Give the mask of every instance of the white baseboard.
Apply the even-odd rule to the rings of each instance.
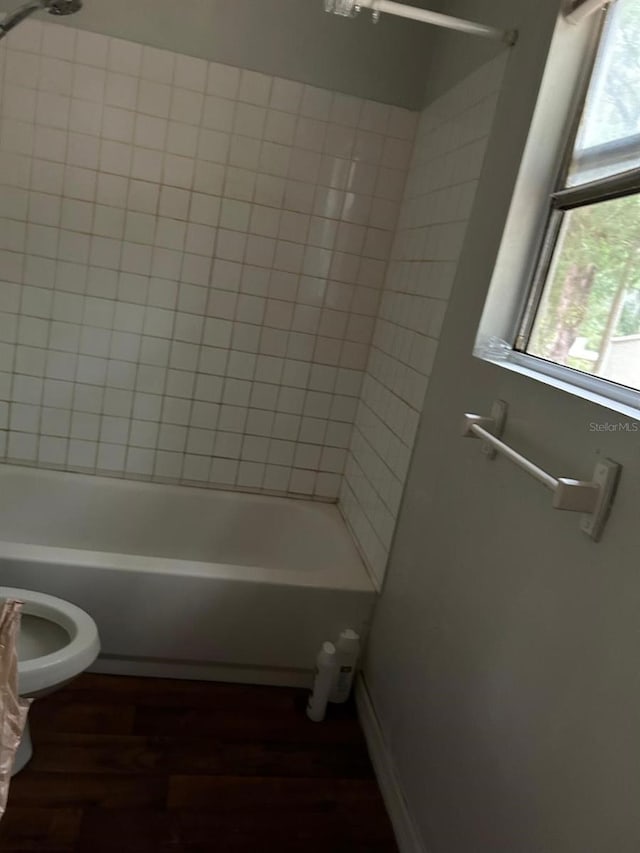
[[[394,831],[400,853],[427,853],[406,803],[392,757],[385,741],[373,704],[362,675],[357,678],[355,694],[360,722],[365,735],[370,755],[377,779]]]
[[[160,678],[216,681],[236,683],[309,688],[313,681],[313,672],[293,669],[235,666],[220,664],[207,664],[196,662],[165,661],[154,659],[127,658],[107,655],[98,658],[88,671],[103,674]]]

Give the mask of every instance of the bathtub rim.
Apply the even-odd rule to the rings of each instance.
[[[10,542],[0,539],[0,561],[7,560],[19,563],[35,563],[53,566],[58,565],[82,566],[88,569],[138,572],[142,573],[204,578],[235,581],[242,583],[254,583],[296,587],[305,587],[357,592],[377,592],[364,567],[359,571],[357,566],[343,567],[343,571],[300,571],[293,569],[280,569],[222,563],[186,560],[142,555],[136,555]]]

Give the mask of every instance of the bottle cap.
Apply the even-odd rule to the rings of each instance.
[[[323,652],[328,655],[336,655],[336,648],[334,644],[330,642],[324,642],[322,648]]]

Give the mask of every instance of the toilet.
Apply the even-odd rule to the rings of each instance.
[[[97,627],[93,619],[85,612],[73,604],[49,595],[15,588],[0,587],[0,601],[11,599],[23,602],[20,632],[17,645],[19,686],[20,695],[25,698],[37,699],[63,686],[79,675],[95,662],[100,650],[100,645]],[[33,754],[28,721],[16,756],[12,775],[16,775],[28,762]]]

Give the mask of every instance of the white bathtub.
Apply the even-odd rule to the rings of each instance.
[[[365,633],[375,598],[374,588],[335,506],[331,505],[210,490],[152,484],[0,465],[0,585],[19,587],[56,595],[77,604],[91,614],[99,626],[103,652],[94,669],[103,672],[191,677],[278,684],[308,684],[318,646],[348,626]]]

